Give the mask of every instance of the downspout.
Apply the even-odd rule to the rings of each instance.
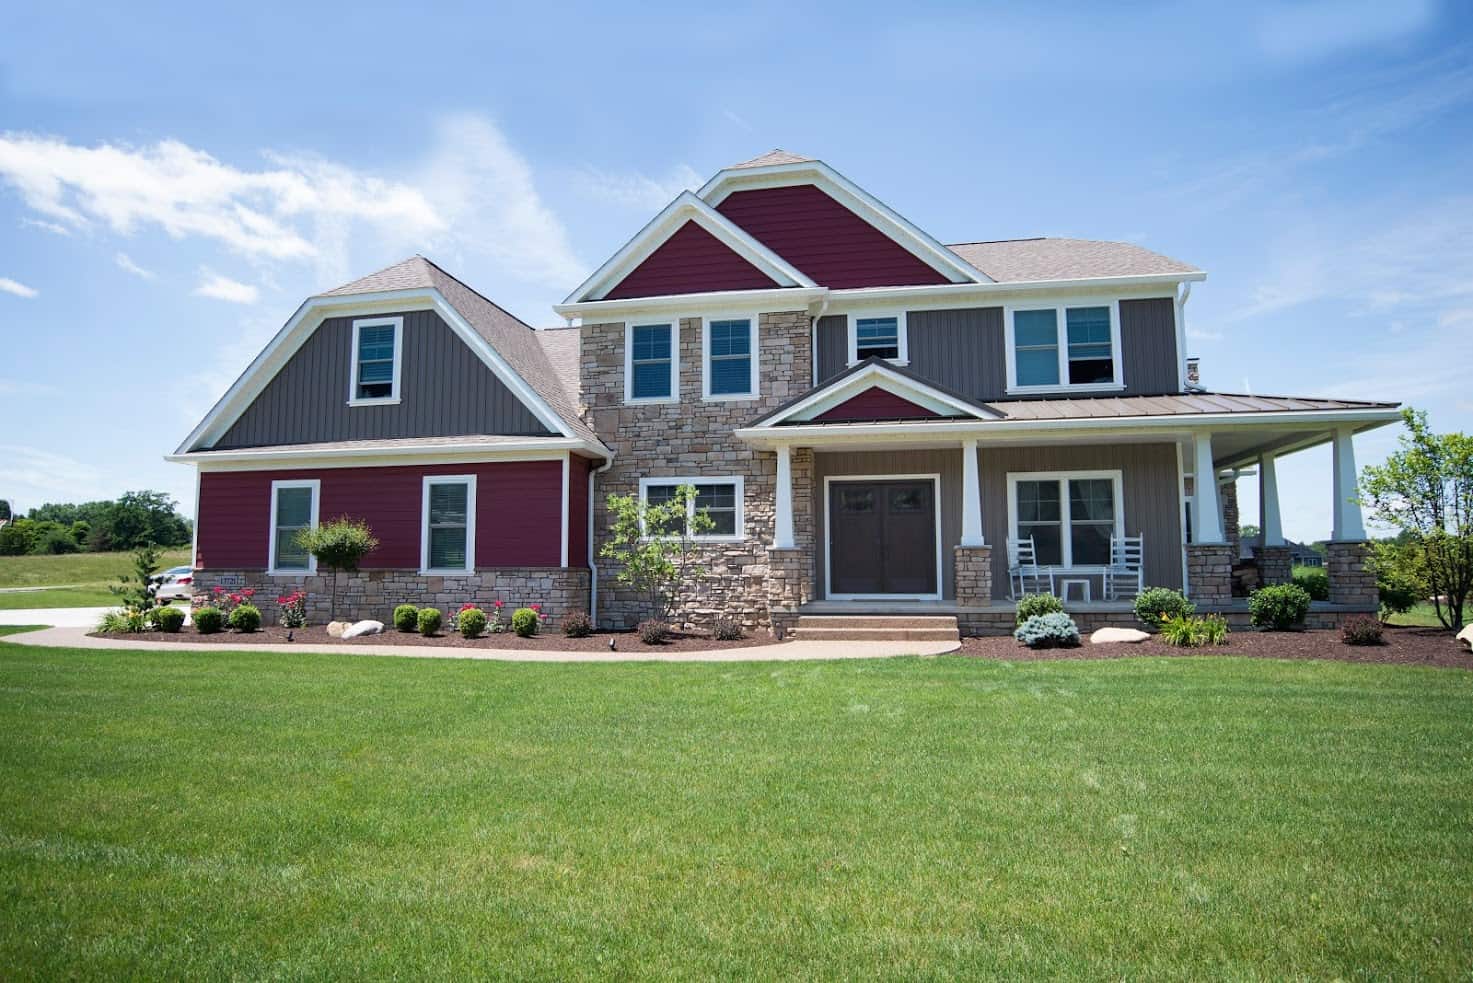
[[[598,624],[598,576],[594,530],[595,490],[595,475],[605,472],[611,468],[614,460],[611,455],[603,465],[595,469],[590,469],[588,477],[588,560],[590,572],[590,608],[589,615],[596,631]]]
[[[818,364],[818,328],[819,322],[826,312],[830,304],[830,295],[826,292],[823,296],[817,314],[811,317],[811,342],[810,346],[811,364],[811,385],[816,386],[819,381],[818,375],[819,371]]]
[[[1186,348],[1187,338],[1185,320],[1185,307],[1191,295],[1192,283],[1188,281],[1181,284],[1181,289],[1175,299],[1175,311],[1177,330],[1179,388],[1181,392],[1201,391],[1201,386],[1188,382],[1188,356]]]

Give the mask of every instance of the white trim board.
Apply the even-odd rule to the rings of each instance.
[[[913,473],[886,475],[855,475],[845,474],[825,475],[823,491],[824,503],[824,600],[942,600],[945,591],[943,561],[945,550],[942,541],[942,518],[941,473]],[[930,480],[933,484],[933,505],[935,522],[936,568],[936,591],[932,594],[834,594],[831,583],[831,546],[833,538],[833,528],[831,514],[831,484],[836,483],[851,483]]]
[[[278,491],[282,489],[307,488],[311,490],[311,498],[309,527],[314,528],[319,524],[321,488],[320,479],[281,479],[271,481],[269,510],[267,575],[272,576],[315,576],[317,565],[316,557],[309,553],[307,567],[302,569],[278,569],[276,551],[278,504]]]
[[[421,536],[420,576],[464,576],[475,572],[477,493],[477,476],[473,474],[451,475],[434,474],[422,476]],[[437,484],[467,484],[466,543],[465,547],[466,559],[464,568],[429,568],[430,512],[430,488]]]

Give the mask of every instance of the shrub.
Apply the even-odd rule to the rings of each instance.
[[[44,533],[34,548],[37,553],[52,555],[68,554],[78,552],[79,548],[76,540],[69,530],[60,528],[53,528]]]
[[[35,543],[34,524],[24,519],[17,519],[0,528],[0,555],[24,555],[30,553]]]
[[[517,608],[513,613],[511,619],[512,630],[520,637],[529,638],[537,634],[540,624],[540,612],[534,607]]]
[[[1022,625],[1032,617],[1055,613],[1063,613],[1065,609],[1062,601],[1050,593],[1026,595],[1019,599],[1016,605],[1016,625]]]
[[[417,626],[419,633],[425,636],[433,636],[439,632],[443,623],[442,613],[438,609],[431,607],[426,607],[418,610],[417,615]]]
[[[1378,645],[1384,644],[1382,624],[1376,619],[1364,616],[1347,619],[1341,626],[1341,640],[1346,644],[1355,646]]]
[[[306,627],[307,623],[306,610],[307,592],[299,590],[277,598],[280,611],[280,623],[284,628],[293,629]]]
[[[1312,567],[1297,567],[1292,576],[1292,583],[1302,588],[1312,600],[1321,601],[1328,601],[1330,594],[1330,589],[1328,573],[1325,569]]]
[[[1403,614],[1426,598],[1425,586],[1415,578],[1395,571],[1386,571],[1378,567],[1377,576],[1380,609],[1383,619],[1391,614]]]
[[[171,605],[154,608],[152,613],[155,626],[161,631],[168,633],[178,633],[183,626],[186,616],[184,611]]]
[[[260,629],[262,621],[260,610],[251,603],[240,603],[231,612],[228,619],[230,627],[242,633],[252,633]]]
[[[193,613],[193,619],[195,627],[200,634],[210,634],[219,633],[224,626],[224,614],[219,608],[212,606],[197,608]]]
[[[1228,634],[1227,622],[1222,616],[1214,614],[1203,617],[1188,615],[1173,614],[1166,617],[1160,624],[1160,637],[1169,644],[1184,647],[1197,647],[1205,645],[1218,645],[1224,642]]]
[[[356,571],[361,560],[380,545],[364,521],[342,516],[337,519],[301,530],[296,537],[297,546],[312,554],[320,566],[325,566],[334,572],[330,595],[330,616],[335,620],[338,574],[342,571]]]
[[[639,623],[636,629],[641,641],[647,645],[657,645],[664,644],[669,638],[671,632],[670,625],[665,621],[658,619],[649,619]]]
[[[594,630],[594,626],[588,613],[581,611],[571,611],[564,616],[559,626],[566,637],[575,638],[583,638],[591,636]]]
[[[1134,608],[1137,619],[1149,629],[1159,630],[1167,617],[1187,617],[1195,613],[1195,605],[1191,602],[1178,590],[1162,587],[1148,587],[1139,593],[1136,598]]]
[[[1256,627],[1277,630],[1288,630],[1302,626],[1309,610],[1311,598],[1307,591],[1296,584],[1280,584],[1259,588],[1249,596],[1249,607],[1252,624]]]
[[[148,614],[144,611],[137,609],[123,609],[108,612],[104,614],[99,624],[99,630],[108,633],[139,633],[148,629],[151,623]]]
[[[743,631],[740,622],[733,618],[719,618],[713,623],[712,634],[714,639],[720,641],[735,641],[743,638]]]
[[[392,621],[398,631],[405,632],[414,632],[418,630],[418,620],[419,610],[416,606],[409,604],[400,604],[394,608]]]
[[[1059,611],[1032,616],[1015,630],[1014,636],[1018,641],[1033,649],[1041,649],[1059,647],[1077,647],[1080,643],[1080,635],[1077,626],[1068,615]]]
[[[471,606],[460,611],[457,618],[458,629],[464,638],[472,639],[482,635],[485,631],[488,619],[485,613],[477,607]]]
[[[1228,624],[1226,618],[1217,614],[1211,614],[1202,619],[1203,635],[1206,644],[1215,645],[1224,644],[1229,634]]]

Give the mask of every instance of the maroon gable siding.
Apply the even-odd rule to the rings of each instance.
[[[819,284],[833,288],[942,284],[948,279],[814,185],[799,185],[733,192],[716,209]]]
[[[197,566],[204,569],[264,569],[268,562],[271,481],[317,479],[321,482],[319,516],[324,521],[344,515],[366,520],[381,546],[364,561],[364,568],[418,569],[421,558],[422,478],[428,474],[473,474],[477,475],[476,566],[560,566],[562,501],[562,461],[549,461],[277,471],[209,472],[201,474]]]
[[[689,220],[605,295],[605,300],[716,291],[772,288],[778,284],[695,222]]]
[[[871,387],[830,409],[815,418],[816,422],[853,422],[904,419],[927,419],[936,418],[940,415],[879,387]]]

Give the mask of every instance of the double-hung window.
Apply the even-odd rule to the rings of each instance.
[[[472,572],[475,564],[476,480],[475,475],[434,475],[423,478],[422,543],[421,572],[429,574],[460,574]]]
[[[707,318],[704,322],[704,350],[705,364],[703,368],[704,398],[715,399],[751,398],[757,396],[756,317],[734,317],[730,318]]]
[[[626,393],[628,402],[651,401],[674,401],[677,389],[677,361],[675,357],[677,332],[674,322],[660,323],[637,323],[629,325],[626,336],[627,363],[626,368]]]
[[[1115,472],[1022,473],[1008,475],[1012,534],[1015,539],[1033,539],[1039,564],[1069,568],[1103,566],[1109,562],[1111,536],[1123,536],[1124,525],[1121,507],[1121,473]]]
[[[403,317],[355,319],[352,334],[352,361],[349,400],[350,405],[366,405],[398,402],[400,395]]]
[[[694,486],[696,494],[693,500],[688,502],[683,527],[678,526],[645,530],[647,535],[675,535],[688,530],[695,515],[703,512],[711,519],[711,527],[692,537],[698,540],[734,540],[743,538],[743,481],[742,477],[720,478],[661,478],[640,479],[641,500],[648,506],[662,505],[675,500],[679,487],[688,484]]]
[[[271,486],[270,529],[268,568],[271,574],[313,574],[316,568],[315,558],[297,543],[298,533],[317,525],[320,480],[274,480]]]
[[[903,313],[879,315],[864,315],[850,314],[849,319],[849,363],[854,364],[871,357],[878,357],[904,364],[908,361],[908,343],[905,317]]]
[[[1014,309],[1010,313],[1008,378],[1010,391],[1100,388],[1117,389],[1123,386],[1120,357],[1117,309],[1113,304]]]

